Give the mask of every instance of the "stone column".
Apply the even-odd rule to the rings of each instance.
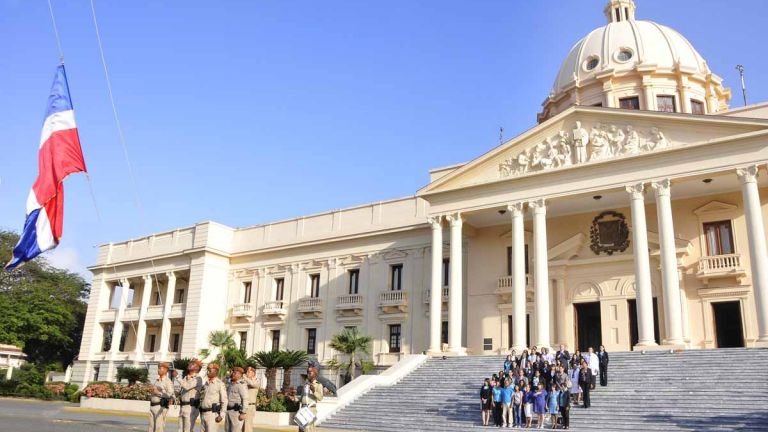
[[[432,230],[432,251],[431,274],[430,301],[429,307],[430,317],[430,323],[429,352],[435,354],[441,352],[442,294],[441,296],[442,286],[443,238],[442,216],[436,216],[429,219]]]
[[[512,308],[513,332],[511,344],[512,348],[520,353],[526,346],[526,285],[525,262],[525,242],[523,205],[522,201],[508,205],[508,210],[511,216],[512,228],[511,234],[512,242],[511,258],[512,260]]]
[[[751,276],[755,301],[758,326],[758,336],[757,343],[761,346],[768,346],[768,254],[766,250],[766,237],[758,186],[757,184],[758,166],[753,165],[737,170],[737,175],[741,181],[750,257]]]
[[[670,189],[671,184],[669,179],[653,182],[652,186],[655,191],[657,208],[659,238],[660,242],[664,301],[664,309],[666,329],[666,335],[665,344],[674,345],[683,345],[681,301],[676,251]]]
[[[146,313],[151,297],[153,284],[152,275],[146,275],[143,277],[144,281],[140,305],[137,330],[134,362],[141,362],[143,359],[144,349],[144,345],[146,337],[147,324],[146,323]]]
[[[565,308],[566,299],[565,276],[564,271],[559,271],[554,280],[555,282],[555,310],[554,317],[556,329],[556,340],[558,344],[567,345],[566,329]]]
[[[630,196],[632,223],[632,241],[634,253],[634,261],[638,341],[638,347],[657,345],[654,335],[653,305],[649,255],[644,198],[644,183],[633,184],[625,187]]]
[[[113,332],[110,350],[111,357],[113,358],[119,351],[119,347],[123,328],[123,324],[122,320],[126,306],[128,291],[130,287],[130,283],[128,279],[122,279],[120,282],[121,288],[119,305],[118,308],[113,326]]]
[[[173,302],[176,284],[176,277],[174,272],[168,272],[166,275],[168,280],[166,286],[166,290],[163,305],[163,318],[160,339],[159,356],[161,361],[168,360],[168,353],[170,338],[171,326],[170,315]]]
[[[550,347],[550,310],[549,287],[550,282],[548,268],[548,261],[546,215],[546,204],[544,199],[534,200],[528,203],[532,211],[533,217],[534,251],[535,255],[534,260],[534,280],[535,286],[534,290],[535,300],[536,340],[535,344],[540,348],[545,347]]]
[[[462,297],[463,291],[462,282],[463,278],[462,271],[463,254],[462,253],[462,234],[463,220],[459,212],[446,217],[450,224],[450,276],[449,299],[449,349],[452,353],[461,355],[465,354],[465,350],[462,346],[462,329],[463,325],[462,318]],[[439,291],[436,298],[441,299]]]

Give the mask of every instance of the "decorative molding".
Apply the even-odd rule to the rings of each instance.
[[[517,216],[522,216],[523,214],[524,206],[524,202],[514,202],[516,203],[511,203],[507,205],[507,210],[512,214],[510,215],[514,217]]]
[[[711,213],[734,212],[738,210],[738,206],[736,205],[714,200],[694,210],[693,209],[693,213],[699,216]]]
[[[624,252],[629,246],[629,231],[624,214],[614,211],[604,211],[594,218],[590,230],[590,249],[597,255],[604,253],[610,256],[615,252]]]
[[[432,216],[427,218],[428,222],[433,230],[438,230],[442,229],[442,220],[443,216],[439,215],[435,216]]]
[[[461,226],[463,222],[463,219],[461,213],[457,212],[445,216],[446,220],[449,222],[451,227],[457,226]]]
[[[499,164],[500,178],[521,176],[531,172],[542,171],[625,156],[630,156],[667,148],[672,145],[663,132],[654,126],[644,133],[637,131],[630,125],[623,127],[599,123],[595,123],[589,132],[578,120],[571,132],[560,130],[556,135],[548,137],[534,146],[519,152],[517,156],[508,158]]]
[[[637,184],[627,185],[625,190],[631,195],[631,199],[638,200],[644,200],[644,192],[645,188],[644,183],[635,183]]]
[[[669,196],[671,187],[671,180],[667,178],[657,181],[652,182],[652,187],[654,190],[657,197],[662,196]]]
[[[742,183],[754,183],[757,181],[757,177],[759,172],[759,165],[751,165],[746,167],[737,169],[736,173]]]
[[[538,199],[534,200],[528,202],[528,206],[534,214],[538,214],[545,213],[546,211],[546,201],[543,197]]]

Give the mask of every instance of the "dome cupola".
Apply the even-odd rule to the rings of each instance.
[[[604,10],[608,23],[604,26],[593,30],[573,46],[561,66],[550,94],[544,102],[542,111],[537,118],[541,122],[574,105],[582,105],[702,114],[711,114],[727,109],[731,91],[723,87],[721,78],[710,71],[706,61],[686,38],[671,28],[649,21],[635,20],[636,6],[634,0],[610,0]]]

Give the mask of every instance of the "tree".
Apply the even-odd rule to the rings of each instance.
[[[372,341],[372,337],[361,334],[356,326],[351,328],[344,328],[341,332],[334,335],[331,339],[329,346],[333,349],[348,356],[348,360],[344,367],[346,370],[345,384],[355,378],[358,356],[363,354],[370,355]]]
[[[137,382],[143,383],[147,381],[148,377],[148,371],[146,368],[126,366],[118,367],[116,376],[118,381],[122,381],[124,379],[128,381],[129,385],[133,385]]]
[[[271,398],[277,390],[276,385],[277,369],[282,367],[283,356],[281,352],[277,351],[261,351],[253,354],[249,359],[249,363],[255,364],[257,366],[266,368],[265,374],[267,379],[266,395]]]
[[[291,375],[292,369],[300,365],[308,360],[309,356],[305,351],[299,350],[286,350],[280,352],[282,357],[281,365],[284,370],[282,391],[285,391],[291,388]]]
[[[81,276],[52,266],[42,257],[38,257],[24,265],[11,271],[0,270],[0,342],[20,346],[27,355],[29,361],[48,365],[57,363],[57,369],[71,363],[78,353],[87,306],[86,301],[90,287]],[[12,232],[0,230],[0,268],[11,258],[13,248],[18,241],[19,236]]]
[[[235,360],[245,361],[244,357],[241,352],[237,350],[233,335],[234,334],[226,330],[219,330],[210,332],[208,339],[209,347],[200,351],[200,358],[220,364],[219,376],[224,377],[234,361]],[[234,351],[241,353],[239,357]]]

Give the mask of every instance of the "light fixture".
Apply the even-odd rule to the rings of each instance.
[[[506,214],[507,210],[505,209],[502,209],[498,210],[498,212],[501,216],[502,215]]]
[[[602,195],[596,195],[592,197],[594,198],[592,199],[596,200],[599,200],[603,198]]]
[[[711,178],[707,178],[702,180],[703,183],[708,184],[712,182],[714,180]]]

